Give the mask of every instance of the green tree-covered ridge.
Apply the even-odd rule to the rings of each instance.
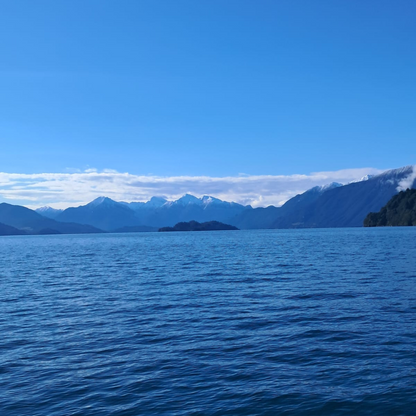
[[[392,197],[388,203],[377,213],[369,213],[364,221],[364,227],[387,226],[416,226],[416,189],[407,189],[406,191],[402,191]]]

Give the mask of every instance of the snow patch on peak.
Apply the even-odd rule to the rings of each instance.
[[[366,174],[368,175],[366,175],[361,178],[360,179],[349,182],[349,184],[352,183],[357,183],[361,182],[366,181],[373,178],[374,177],[378,176],[376,175]]]
[[[223,201],[217,198],[210,196],[203,196],[201,199],[203,204],[207,205],[210,204],[219,203],[223,203]]]
[[[377,175],[366,174],[368,175],[363,176],[360,180],[360,182],[369,180],[370,179],[376,176]]]
[[[328,184],[320,186],[316,186],[312,188],[305,192],[317,192],[322,193],[328,190],[343,186],[343,184],[335,182],[333,182]]]
[[[322,192],[335,188],[343,186],[341,183],[336,182],[332,182],[332,183],[321,186],[320,189]]]

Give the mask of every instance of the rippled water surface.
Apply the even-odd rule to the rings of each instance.
[[[416,227],[384,229],[293,230],[186,233],[154,233],[111,235],[0,237],[0,415],[315,415],[360,414],[416,415]]]

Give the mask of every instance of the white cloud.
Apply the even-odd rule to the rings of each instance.
[[[409,188],[412,188],[412,186],[414,182],[416,179],[416,165],[413,165],[412,168],[412,172],[406,177],[400,181],[398,186],[397,189],[398,193],[400,191],[404,191]]]
[[[176,199],[186,193],[190,193],[197,196],[210,195],[224,200],[257,206],[280,205],[292,197],[318,185],[323,185],[333,182],[348,183],[359,179],[368,174],[380,174],[381,170],[373,168],[361,168],[324,172],[317,172],[306,175],[302,174],[286,175],[242,175],[223,177],[195,176],[182,176],[166,177],[151,175],[145,176],[119,172],[109,169],[100,172],[95,169],[89,169],[83,172],[26,174],[12,173],[0,173],[0,198],[4,201],[34,207],[48,205],[58,208],[81,205],[89,202],[99,196],[106,196],[119,201],[147,201],[153,196],[163,196],[171,200]]]

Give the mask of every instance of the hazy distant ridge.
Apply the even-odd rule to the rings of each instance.
[[[2,223],[15,228],[27,234],[61,234],[97,233],[102,231],[90,225],[86,225],[71,223],[62,223],[49,218],[45,217],[34,211],[25,207],[4,203],[0,203],[0,223]]]

